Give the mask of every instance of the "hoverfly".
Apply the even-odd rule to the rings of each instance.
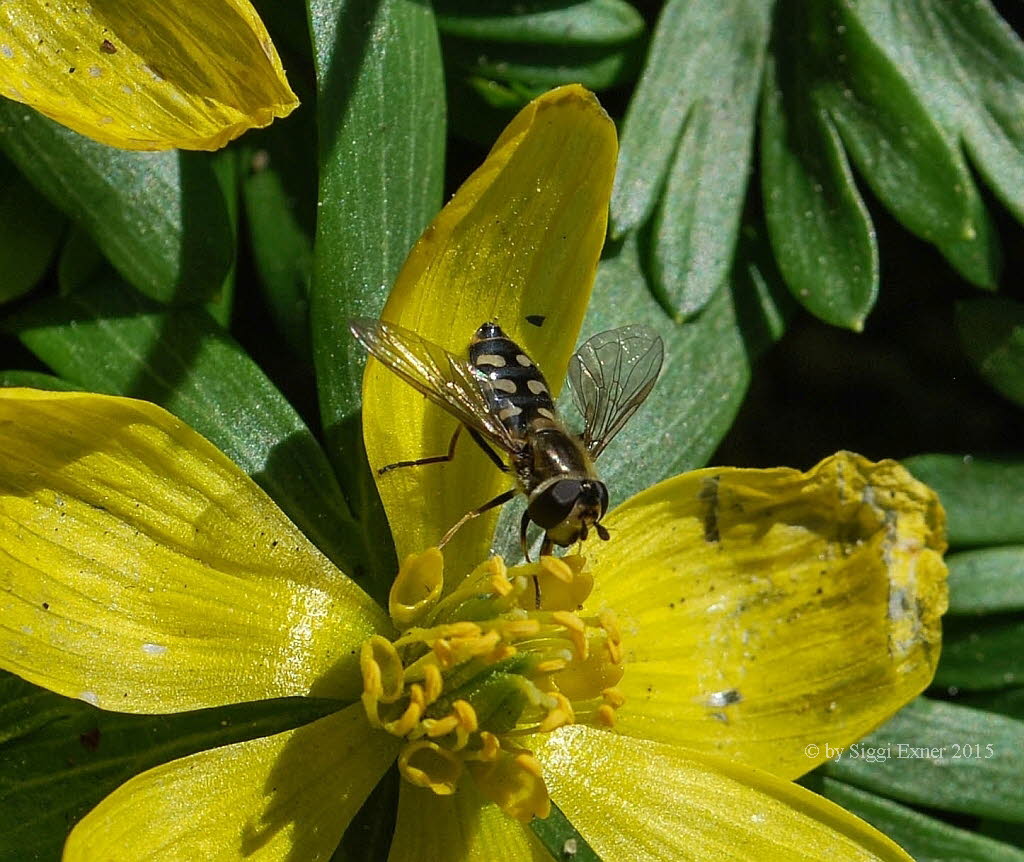
[[[396,468],[451,461],[457,439],[463,427],[501,471],[513,472],[517,486],[463,516],[438,543],[442,548],[465,522],[510,500],[520,491],[528,498],[520,526],[520,542],[528,561],[527,532],[531,520],[545,531],[541,554],[550,554],[554,545],[565,547],[586,539],[592,528],[603,541],[610,537],[600,521],[608,509],[609,494],[593,463],[642,403],[656,382],[663,360],[663,340],[648,326],[632,325],[594,335],[571,358],[568,375],[573,399],[585,423],[581,435],[568,431],[556,409],[543,374],[524,351],[493,322],[482,323],[471,340],[464,359],[404,328],[375,318],[350,320],[350,331],[365,349],[405,381],[458,420],[447,454],[387,465],[379,473]]]

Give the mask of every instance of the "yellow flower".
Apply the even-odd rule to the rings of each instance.
[[[200,3],[177,0],[137,3],[103,0],[81,3],[70,0],[13,0],[0,4],[0,95],[25,103],[60,123],[101,143],[132,150],[191,149],[216,150],[248,129],[263,126],[290,113],[298,103],[285,78],[279,57],[258,15],[247,0],[210,0]]]
[[[613,538],[584,545],[584,554],[512,568],[490,556],[487,517],[467,525],[442,554],[428,549],[461,513],[492,495],[493,466],[469,446],[451,464],[388,472],[378,482],[403,562],[386,614],[317,551],[253,482],[211,444],[157,406],[87,393],[0,392],[0,665],[54,691],[112,710],[155,714],[293,695],[335,698],[348,704],[332,715],[291,731],[195,754],[146,771],[115,791],[74,828],[65,859],[325,859],[383,772],[397,759],[403,777],[391,860],[550,859],[525,821],[555,802],[605,859],[908,859],[892,842],[846,812],[789,781],[881,722],[930,682],[939,651],[939,618],[945,607],[943,516],[935,495],[898,465],[839,453],[810,471],[706,469],[671,478],[624,502],[603,519]],[[552,386],[560,384],[596,267],[615,158],[615,130],[590,93],[568,86],[534,101],[507,129],[488,158],[423,235],[398,281],[384,315],[458,352],[482,320],[494,317],[543,365]],[[364,432],[373,465],[444,451],[453,422],[379,365],[366,374]],[[523,326],[526,314],[546,317],[543,327]],[[542,579],[540,608],[531,577]]]

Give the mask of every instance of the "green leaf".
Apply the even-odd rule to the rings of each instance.
[[[279,506],[329,558],[355,579],[361,577],[361,539],[325,455],[302,420],[251,359],[204,311],[197,309],[163,310],[128,290],[103,284],[65,298],[42,302],[16,317],[10,325],[25,345],[63,377],[90,390],[141,398],[161,404],[217,445],[270,494]]]
[[[133,775],[170,760],[202,750],[280,732],[308,723],[339,709],[338,702],[299,698],[260,702],[165,716],[138,716],[101,711],[82,702],[64,698],[31,685],[10,674],[0,673],[0,741],[4,755],[0,760],[0,860],[57,859],[70,828],[101,799]]]
[[[1024,620],[1018,615],[1001,615],[989,617],[948,617],[944,620],[942,653],[934,680],[934,685],[966,691],[991,690],[1024,684]]]
[[[240,202],[240,155],[237,149],[225,149],[214,154],[210,157],[215,176],[224,199],[229,223],[231,242],[233,248],[237,246]],[[218,290],[205,305],[207,311],[221,326],[228,328],[231,319],[235,296],[236,280],[236,262],[233,258]]]
[[[394,836],[399,800],[399,783],[401,779],[398,771],[397,764],[393,764],[381,779],[367,798],[347,828],[331,862],[375,862],[387,858]]]
[[[955,139],[961,140],[977,168],[1000,199],[1018,219],[1024,221],[1024,116],[1020,107],[1024,99],[1024,44],[987,0],[951,4],[945,0],[860,0],[853,11],[893,62],[898,65],[930,111]]]
[[[595,46],[558,48],[555,52],[548,44],[512,44],[459,39],[449,36],[443,41],[444,55],[451,74],[489,78],[507,84],[516,84],[536,90],[544,90],[570,83],[579,83],[592,90],[599,91],[626,83],[634,78],[640,63],[642,44],[640,39],[622,46]]]
[[[1024,822],[1024,798],[1020,793],[1020,777],[1024,772],[1024,723],[969,707],[919,698],[899,712],[889,722],[845,750],[841,757],[824,765],[824,774],[870,791],[904,801],[939,809],[993,817],[1013,822]]]
[[[58,282],[60,295],[65,295],[96,282],[103,278],[115,278],[115,272],[90,235],[85,229],[77,225],[72,225],[60,254],[58,265]]]
[[[549,2],[535,0],[509,8],[508,4],[490,0],[483,3],[460,0],[447,0],[435,6],[449,78],[479,77],[540,90],[572,82],[580,83],[594,90],[602,90],[631,79],[639,65],[645,27],[642,16],[624,0],[583,0],[579,2]]]
[[[969,456],[930,454],[908,458],[904,464],[916,477],[937,491],[948,516],[948,536],[951,546],[974,546],[998,544],[1024,543],[1024,458],[984,458]]]
[[[601,862],[601,859],[572,824],[557,805],[552,802],[549,816],[543,819],[535,818],[530,821],[529,825],[534,834],[548,851],[553,860],[570,859],[574,862]]]
[[[8,159],[0,155],[0,304],[24,295],[32,289],[45,273],[64,232],[64,220],[60,213],[38,194]]]
[[[905,849],[919,862],[1024,862],[1024,851],[1007,844],[971,832],[926,815],[886,798],[872,794],[831,778],[822,778],[821,787],[814,789],[872,825]]]
[[[82,387],[55,376],[40,372],[12,370],[0,372],[0,387],[22,387],[56,391],[80,391]]]
[[[949,569],[949,588],[950,592],[949,613],[954,614],[987,613],[1024,610],[1024,545],[980,549],[949,555],[946,559]]]
[[[797,59],[801,50],[798,39],[779,33],[779,66],[772,56],[767,59],[761,111],[762,192],[766,221],[778,265],[795,298],[810,312],[827,323],[859,331],[878,294],[878,255],[873,228],[865,205],[857,189],[835,125],[827,113],[814,107],[804,92],[806,76]]]
[[[961,302],[956,305],[956,316],[960,342],[970,362],[984,379],[998,391],[1017,404],[1024,406],[1024,304],[1005,298],[984,298]]]
[[[234,251],[225,202],[208,157],[201,154],[173,152],[149,153],[119,150],[99,144],[70,131],[21,104],[0,99],[0,147],[46,197],[89,232],[117,270],[140,291],[161,302],[201,301],[217,293],[233,260]]]
[[[394,557],[386,522],[363,451],[359,406],[365,354],[348,332],[347,321],[354,316],[378,317],[390,287],[412,245],[441,204],[444,150],[444,82],[436,28],[430,7],[416,0],[308,0],[318,83],[320,182],[311,307],[313,349],[327,449],[354,515],[362,522],[366,558],[377,577],[376,594],[382,596],[394,574]]]
[[[968,693],[964,699],[966,704],[972,706],[1001,714],[1016,719],[1024,721],[1024,686],[995,692]]]
[[[620,238],[655,216],[651,261],[653,288],[667,309],[681,320],[699,311],[727,278],[735,247],[748,176],[756,106],[772,3],[761,0],[728,0],[724,3],[706,4],[672,0],[665,7],[656,26],[648,58],[624,122],[621,153],[611,208],[611,234]]]
[[[246,151],[248,170],[242,188],[253,259],[268,308],[279,332],[295,355],[311,362],[309,299],[313,260],[313,237],[316,217],[315,130],[313,112],[296,111],[284,121],[278,121],[251,140],[255,148]]]
[[[645,29],[643,17],[626,0],[528,0],[511,5],[505,0],[436,0],[434,6],[439,31],[444,35],[484,41],[551,45],[560,50],[567,47],[619,45],[641,37]]]

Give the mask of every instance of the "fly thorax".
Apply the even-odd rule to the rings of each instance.
[[[499,556],[483,562],[453,591],[443,598],[443,557],[436,548],[405,560],[391,590],[388,608],[400,634],[394,641],[375,635],[362,645],[363,703],[370,724],[405,741],[397,762],[404,779],[441,795],[453,794],[463,780],[474,779],[480,791],[509,815],[523,822],[548,815],[550,804],[540,764],[524,745],[529,737],[575,723],[611,728],[624,698],[615,687],[622,675],[621,638],[613,615],[606,610],[592,615],[581,609],[593,585],[582,556],[542,557],[540,563],[508,568]]]

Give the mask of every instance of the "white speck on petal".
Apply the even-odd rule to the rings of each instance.
[[[767,818],[764,814],[760,813],[755,813],[750,816],[751,822],[758,824],[765,822]]]
[[[31,636],[33,633],[33,629],[31,626],[25,625],[21,627],[21,631],[23,634]]]
[[[0,53],[3,57],[8,59],[13,58],[14,54],[13,50],[10,46],[6,44],[2,44],[0,47]]]
[[[101,77],[102,73],[101,69],[96,66],[92,66],[88,68],[88,73],[90,77],[97,78]]]
[[[167,647],[163,645],[152,643],[142,643],[142,651],[148,655],[155,656],[162,655],[167,652]]]
[[[99,706],[99,699],[97,694],[92,691],[82,691],[79,696],[80,699],[94,706]]]

